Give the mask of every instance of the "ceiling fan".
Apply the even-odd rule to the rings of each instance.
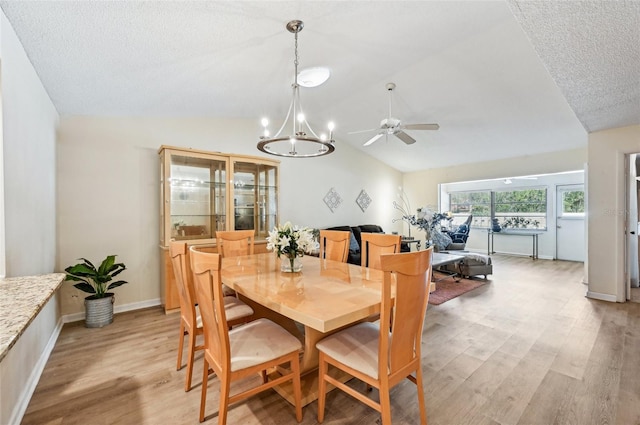
[[[376,129],[372,129],[352,132],[348,134],[353,134],[374,131],[378,131],[378,133],[365,142],[363,146],[369,146],[383,136],[388,139],[388,135],[394,135],[406,144],[412,144],[416,142],[416,140],[408,134],[403,131],[406,130],[439,130],[439,124],[403,124],[399,119],[392,117],[391,113],[392,97],[392,92],[397,86],[393,83],[387,83],[386,88],[389,93],[389,112],[388,117],[383,119],[380,123],[380,127]]]

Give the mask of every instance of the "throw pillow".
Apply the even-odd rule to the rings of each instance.
[[[350,244],[349,248],[350,252],[354,253],[358,253],[360,252],[360,248],[358,243],[352,231],[350,234]]]
[[[434,231],[432,234],[432,240],[435,247],[436,251],[441,251],[446,249],[452,242],[452,238],[448,235],[438,231]]]

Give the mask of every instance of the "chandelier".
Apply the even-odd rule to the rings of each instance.
[[[292,100],[285,119],[279,130],[271,138],[268,128],[269,122],[267,118],[262,118],[263,133],[257,145],[259,150],[268,154],[284,157],[306,158],[327,155],[335,150],[335,142],[333,138],[334,123],[328,122],[328,135],[323,133],[318,136],[311,128],[303,111],[300,101],[298,78],[298,33],[304,28],[304,23],[299,20],[292,20],[286,24],[287,30],[294,34],[295,42],[294,76]],[[291,135],[282,135],[284,128],[291,128]]]

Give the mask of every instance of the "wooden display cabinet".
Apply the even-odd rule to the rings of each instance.
[[[185,241],[189,246],[196,245],[210,252],[217,252],[215,236],[216,231],[227,230],[254,229],[256,233],[255,253],[266,252],[266,239],[269,231],[278,223],[278,205],[279,161],[257,157],[210,152],[179,147],[161,146],[159,150],[161,187],[160,226],[161,282],[163,292],[162,299],[166,312],[179,309],[179,300],[168,247],[171,240]]]

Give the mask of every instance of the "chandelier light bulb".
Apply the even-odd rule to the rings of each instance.
[[[305,117],[303,113],[299,113],[297,116],[297,119],[299,123],[303,123],[305,119]]]
[[[268,126],[269,122],[270,121],[266,118],[262,118],[261,122],[262,126],[266,128]]]
[[[333,131],[335,127],[335,125],[333,121],[330,121],[328,124],[328,129],[331,131]]]
[[[327,139],[327,135],[325,133],[321,133],[320,136],[320,140],[325,141]]]

